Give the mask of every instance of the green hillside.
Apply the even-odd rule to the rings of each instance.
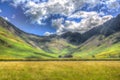
[[[8,59],[23,58],[53,58],[56,56],[53,54],[47,53],[45,52],[39,48],[39,49],[36,48],[31,46],[24,41],[20,38],[17,36],[16,36],[4,28],[0,26],[0,59]]]
[[[120,33],[116,33],[108,37],[100,36],[95,36],[90,39],[84,43],[79,46],[71,45],[73,44],[67,43],[67,41],[63,39],[56,40],[58,39],[54,39],[49,43],[44,43],[40,42],[38,43],[40,47],[37,48],[30,45],[21,39],[19,36],[15,35],[4,28],[2,27],[0,27],[0,59],[14,59],[18,58],[19,59],[23,58],[25,59],[34,58],[38,59],[37,58],[41,59],[46,58],[58,58],[58,56],[73,55],[73,58],[119,58],[120,56],[120,46],[119,37]],[[44,48],[39,48],[42,46],[44,46]]]
[[[75,58],[120,58],[120,44],[119,39],[120,41],[120,35],[119,37],[120,33],[119,31],[118,33],[116,33],[107,37],[103,36],[104,35],[96,36],[95,36],[81,45],[80,47],[75,50],[73,54]]]
[[[27,33],[19,29],[7,21],[0,17],[0,59],[33,59],[54,58],[78,58],[82,59],[83,58],[120,58],[120,29],[119,25],[116,25],[120,22],[116,23],[115,22],[119,21],[117,19],[113,20],[112,20],[111,24],[113,24],[114,22],[114,25],[110,26],[106,26],[108,25],[107,21],[104,25],[107,25],[105,26],[101,26],[92,29],[83,34],[70,32],[67,32],[61,35],[40,36],[39,36]]]
[[[76,46],[71,44],[66,41],[67,40],[61,39],[53,39],[50,43],[47,43],[43,44],[44,48],[43,49],[48,52],[51,53],[57,54],[59,57],[59,55],[63,56],[70,53],[76,48],[78,47]]]

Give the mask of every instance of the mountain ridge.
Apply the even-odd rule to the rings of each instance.
[[[59,35],[41,36],[27,33],[17,28],[13,25],[7,21],[3,20],[5,19],[0,18],[0,26],[5,29],[6,29],[11,32],[14,36],[19,37],[23,41],[30,46],[34,47],[33,48],[42,50],[43,53],[47,53],[47,55],[55,55],[53,56],[57,58],[60,57],[66,57],[83,58],[94,58],[98,56],[99,57],[98,53],[99,54],[103,54],[102,50],[103,51],[105,52],[105,50],[111,46],[117,45],[117,48],[120,48],[120,15],[117,16],[117,17],[110,20],[104,23],[104,24],[94,28],[82,34],[77,32],[67,32],[60,35]],[[111,55],[113,56],[112,58],[118,58],[120,54],[120,50],[116,49],[119,50],[114,52],[115,54],[108,53],[104,54],[107,55],[102,57],[103,58],[111,58]],[[92,49],[96,49],[96,51],[94,50],[90,50]],[[114,48],[113,46],[112,50]],[[2,42],[4,42],[3,40]],[[105,49],[103,49],[104,47]],[[109,49],[108,51],[110,51]]]

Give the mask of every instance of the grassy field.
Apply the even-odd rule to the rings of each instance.
[[[120,80],[120,61],[46,61],[47,62],[43,61],[39,62],[0,62],[0,80]]]

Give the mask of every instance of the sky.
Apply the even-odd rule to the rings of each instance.
[[[2,17],[13,24],[20,29],[26,32],[39,35],[45,35],[47,36],[53,34],[57,34],[59,35],[65,32],[71,31],[72,32],[76,32],[83,33],[91,29],[100,25],[114,17],[116,17],[119,13],[120,15],[120,0],[0,0],[0,16]]]

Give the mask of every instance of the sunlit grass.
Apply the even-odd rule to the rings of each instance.
[[[0,80],[120,80],[120,62],[118,61],[86,61],[79,61],[75,62],[71,61],[53,61],[54,62],[50,61],[46,62],[42,61],[44,62],[0,62]]]
[[[30,45],[23,40],[19,37],[13,34],[7,30],[0,26],[0,59],[13,59],[18,58],[16,59],[21,58],[41,58],[39,59],[46,58],[52,58],[56,57],[55,55],[51,54],[50,54],[46,52],[41,49],[38,49]]]

